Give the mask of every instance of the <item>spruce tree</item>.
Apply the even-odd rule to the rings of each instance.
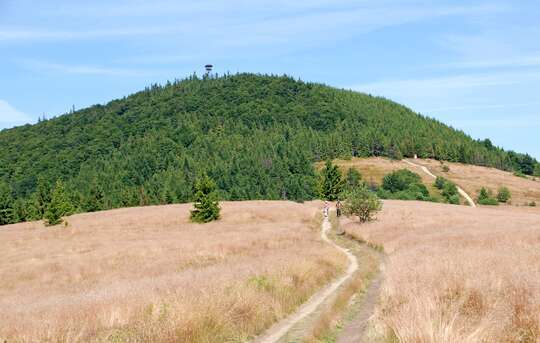
[[[349,189],[353,189],[361,185],[362,181],[362,177],[361,173],[357,170],[352,167],[348,169],[346,176],[346,180],[347,186]]]
[[[51,197],[51,201],[44,216],[47,226],[61,224],[63,221],[62,217],[71,214],[73,211],[73,207],[66,193],[63,183],[60,180],[56,182],[56,185]]]
[[[11,193],[11,189],[7,183],[0,182],[0,225],[3,225],[13,223],[14,215],[14,200]]]
[[[338,167],[332,164],[331,160],[327,160],[325,164],[325,168],[321,172],[319,183],[319,194],[321,198],[326,200],[333,201],[338,199],[339,195],[343,190],[345,185],[345,181],[343,180],[342,175]]]
[[[30,220],[40,220],[44,218],[46,212],[50,202],[51,202],[51,188],[44,178],[39,177],[37,184],[37,189],[32,195],[30,202],[29,211],[28,215]]]
[[[195,209],[191,211],[191,221],[199,223],[207,223],[219,219],[220,215],[220,211],[217,192],[216,191],[216,184],[211,178],[206,175],[197,180],[195,184],[195,196],[194,194],[195,201],[194,205]]]

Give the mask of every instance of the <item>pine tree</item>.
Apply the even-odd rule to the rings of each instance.
[[[14,200],[11,193],[11,189],[7,183],[0,182],[0,225],[10,224],[14,222]]]
[[[342,175],[338,167],[332,164],[331,160],[326,160],[325,167],[322,171],[319,182],[319,193],[320,197],[326,200],[334,201],[338,198],[340,193],[343,191],[345,183],[342,177]]]
[[[51,197],[51,201],[48,207],[44,217],[47,225],[56,225],[62,223],[63,221],[62,217],[71,214],[73,211],[73,207],[66,193],[63,183],[59,179],[56,183],[56,185]]]
[[[44,178],[39,178],[36,191],[32,195],[30,202],[29,210],[28,219],[35,220],[40,220],[44,218],[46,212],[50,202],[51,202],[51,188]]]
[[[195,201],[194,205],[195,209],[191,211],[191,221],[199,223],[207,223],[219,219],[220,215],[220,211],[215,182],[211,178],[206,175],[196,181],[195,186],[195,193],[194,197]]]
[[[361,184],[362,180],[362,176],[360,172],[352,167],[348,169],[346,176],[346,180],[347,186],[349,189],[353,189],[357,187]]]

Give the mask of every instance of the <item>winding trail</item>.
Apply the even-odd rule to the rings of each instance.
[[[348,250],[338,245],[328,238],[327,232],[331,229],[331,225],[327,217],[325,217],[322,224],[321,236],[322,240],[331,245],[345,254],[349,261],[349,265],[345,274],[315,294],[295,312],[282,320],[275,324],[263,334],[254,339],[252,343],[274,343],[279,341],[293,326],[312,313],[326,300],[337,291],[342,284],[351,278],[354,273],[358,270],[358,259]]]
[[[427,167],[408,161],[410,160],[403,159],[402,161],[412,166],[419,168],[425,173],[431,177],[435,179],[436,179],[437,176],[432,173]],[[473,200],[463,189],[458,186],[457,187],[458,191],[460,195],[464,197],[471,207],[476,207],[476,205]]]

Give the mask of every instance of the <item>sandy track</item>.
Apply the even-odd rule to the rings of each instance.
[[[412,166],[419,168],[425,173],[431,177],[435,179],[436,179],[437,176],[432,173],[427,167],[411,162],[405,159],[402,161]],[[471,207],[476,207],[476,205],[473,200],[463,189],[458,186],[457,187],[458,191],[460,195],[464,197]]]
[[[345,254],[349,260],[349,265],[345,274],[320,291],[315,294],[295,312],[274,325],[263,334],[252,341],[254,343],[273,343],[277,342],[297,323],[312,313],[326,300],[337,291],[342,284],[351,278],[354,273],[358,270],[358,259],[348,250],[338,245],[328,238],[327,233],[332,226],[326,217],[322,223],[321,238],[323,240]]]

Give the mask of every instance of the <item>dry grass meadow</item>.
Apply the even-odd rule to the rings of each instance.
[[[526,178],[516,176],[512,173],[492,168],[454,163],[444,162],[449,168],[449,172],[443,172],[442,165],[439,161],[418,159],[413,162],[427,166],[434,174],[443,176],[454,181],[475,199],[479,195],[479,190],[483,187],[488,187],[496,194],[499,187],[504,186],[508,187],[512,194],[511,204],[514,205],[522,206],[534,201],[540,206],[540,179]]]
[[[540,211],[536,208],[516,207],[476,208],[421,202],[386,201],[377,221],[362,225],[343,218],[342,225],[349,234],[377,245],[382,245],[387,255],[383,271],[384,281],[374,327],[370,341],[435,342],[540,342]]]
[[[341,273],[347,262],[343,255],[319,239],[320,226],[319,203],[298,204],[289,202],[254,202],[222,203],[222,220],[210,224],[200,225],[188,223],[190,205],[178,205],[123,209],[69,217],[67,227],[44,228],[41,223],[24,223],[3,227],[0,231],[0,281],[0,339],[11,341],[39,341],[72,342],[80,341],[225,342],[242,341],[260,332],[293,310],[322,286]]]

